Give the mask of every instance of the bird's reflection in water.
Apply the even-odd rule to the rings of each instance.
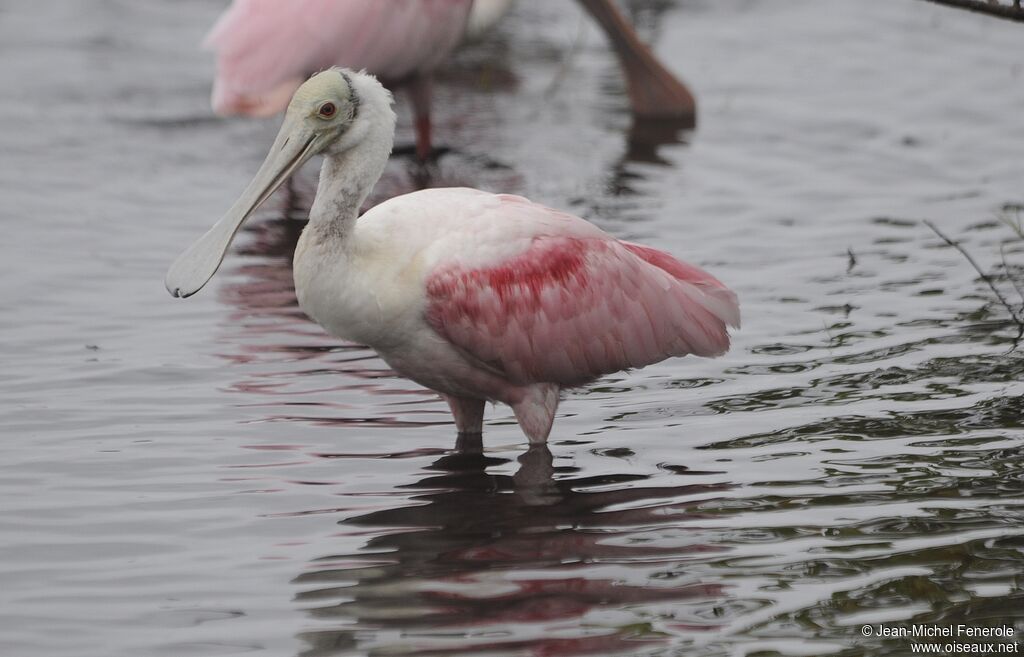
[[[489,474],[486,469],[509,461],[484,454],[480,435],[461,435],[455,450],[432,463],[429,475],[409,487],[426,491],[412,496],[406,506],[377,511],[342,521],[342,525],[374,529],[368,542],[355,554],[332,554],[318,559],[293,581],[299,588],[296,601],[320,624],[336,624],[338,628],[304,633],[304,657],[346,654],[486,655],[531,655],[634,654],[646,644],[663,640],[663,636],[637,620],[637,610],[647,605],[670,605],[679,628],[714,629],[701,615],[684,610],[711,607],[723,594],[721,586],[683,575],[687,562],[724,548],[703,544],[697,534],[669,539],[673,522],[694,517],[693,507],[727,487],[723,484],[641,487],[642,476],[611,475],[569,478],[574,468],[555,468],[547,446],[534,446],[519,457],[519,469],[513,476]],[[651,576],[656,570],[673,575],[661,579]]]
[[[666,159],[660,151],[661,147],[689,143],[694,124],[691,120],[666,119],[634,118],[627,137],[627,148],[620,165],[632,162],[670,166],[672,162]]]
[[[664,153],[664,147],[689,144],[693,126],[691,121],[670,119],[649,119],[634,117],[626,138],[625,148],[621,157],[611,165],[604,192],[613,197],[633,197],[640,193],[636,188],[637,181],[642,181],[649,175],[638,171],[636,165],[653,165],[668,168],[676,166]],[[601,206],[607,214],[615,214],[613,205],[606,202]],[[605,217],[605,219],[614,219],[617,217]]]

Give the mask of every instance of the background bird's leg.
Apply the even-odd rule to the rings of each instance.
[[[696,122],[696,104],[693,96],[684,84],[663,66],[637,35],[632,26],[622,15],[610,0],[577,0],[600,25],[611,41],[625,73],[632,109],[635,115],[645,118],[688,119],[693,127]]]
[[[426,162],[430,159],[432,151],[431,128],[431,115],[430,111],[432,91],[432,81],[429,73],[415,75],[410,83],[409,88],[413,108],[416,143],[416,154],[420,162]]]
[[[485,407],[485,400],[460,397],[442,394],[449,406],[454,417],[459,434],[481,434]]]

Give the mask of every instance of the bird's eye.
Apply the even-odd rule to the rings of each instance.
[[[330,102],[326,102],[319,107],[318,113],[320,117],[326,118],[330,118],[334,116],[336,112],[336,108],[335,104]]]

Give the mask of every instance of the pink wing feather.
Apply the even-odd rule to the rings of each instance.
[[[515,384],[550,382],[565,386],[578,385],[614,371],[645,366],[671,356],[693,355],[716,356],[729,349],[727,325],[739,327],[739,310],[736,295],[708,273],[656,249],[618,241],[577,218],[513,197],[501,197],[505,203],[530,204],[530,213],[544,212],[570,230],[539,232],[524,251],[491,266],[467,268],[455,263],[441,263],[427,280],[427,320],[439,334],[475,358],[500,370]]]
[[[284,110],[294,91],[309,74],[333,66],[363,69],[383,79],[399,80],[415,73],[430,71],[443,61],[460,42],[473,0],[403,0],[396,2],[377,0],[235,0],[209,33],[203,44],[217,52],[217,76],[214,84],[213,101],[215,111],[224,114],[240,113],[267,115]]]

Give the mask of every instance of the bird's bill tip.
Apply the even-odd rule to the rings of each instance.
[[[165,286],[170,295],[175,298],[188,298],[194,294],[199,290],[187,290],[165,280]]]

